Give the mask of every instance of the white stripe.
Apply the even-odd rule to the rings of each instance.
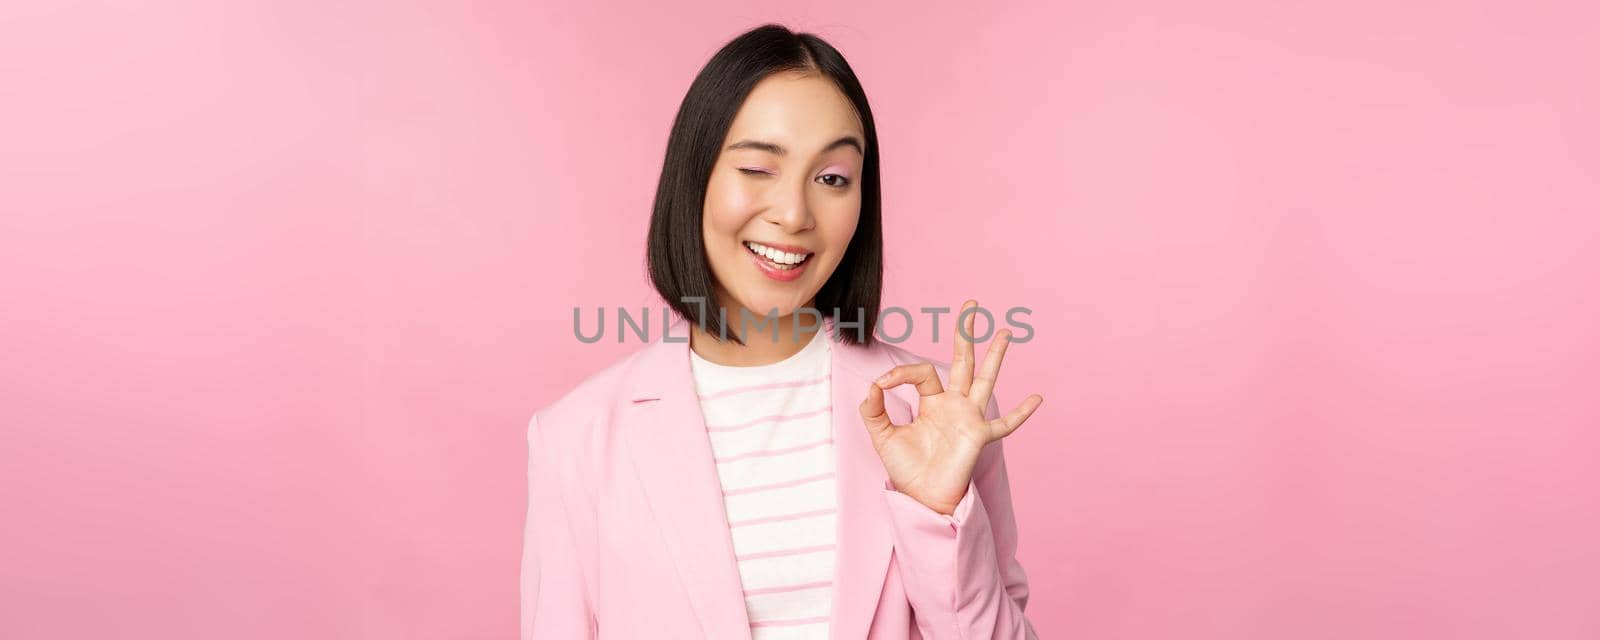
[[[830,614],[831,585],[815,588],[751,596],[745,598],[749,618],[752,622],[756,621],[826,616]]]
[[[724,502],[729,521],[733,522],[777,515],[812,511],[835,507],[837,500],[835,478],[827,478],[794,486],[740,495],[725,497]]]
[[[752,640],[810,640],[825,639],[829,637],[830,628],[826,622],[820,622],[815,624],[784,626],[758,627],[752,628]]]
[[[834,469],[833,462],[835,453],[833,445],[826,445],[776,456],[754,457],[716,463],[716,470],[723,487],[736,488],[781,482]]]
[[[832,580],[836,561],[836,551],[829,550],[818,552],[738,561],[738,569],[745,589],[759,589],[777,586]]]
[[[737,527],[730,530],[735,554],[741,555],[802,547],[817,546],[836,542],[837,512],[817,516]]]
[[[828,437],[831,418],[828,412],[785,422],[771,422],[733,432],[713,432],[708,434],[715,457],[738,455],[756,451],[785,448],[822,440]]]

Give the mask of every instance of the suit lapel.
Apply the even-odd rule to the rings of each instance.
[[[659,340],[646,347],[630,376],[628,406],[624,406],[621,432],[654,514],[662,524],[665,541],[684,582],[690,600],[709,638],[750,638],[749,623],[727,521],[723,497],[690,368],[688,343]],[[833,341],[830,370],[839,513],[831,625],[833,638],[865,638],[878,604],[893,544],[886,506],[882,497],[887,475],[860,421],[858,409],[870,381],[893,364],[867,348]],[[895,424],[905,423],[911,408],[892,394],[885,394],[889,413]],[[667,335],[687,339],[689,325],[679,317],[672,324]]]
[[[664,527],[662,532],[707,638],[750,638],[749,624],[727,522],[722,493],[690,368],[688,343],[657,341],[645,349],[631,379],[634,385],[623,435],[653,512]],[[687,323],[679,319],[668,332],[670,336],[688,339]]]
[[[833,588],[832,638],[866,638],[881,594],[894,541],[883,495],[887,474],[861,421],[859,406],[866,396],[867,385],[891,366],[887,361],[874,357],[874,352],[858,345],[834,342],[831,374],[832,382],[833,428],[837,460],[838,520],[836,570]],[[885,394],[886,407],[894,423],[901,424],[907,420],[910,408],[893,395]]]

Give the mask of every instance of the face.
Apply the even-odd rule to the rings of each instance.
[[[861,197],[860,185],[865,139],[862,125],[851,103],[830,80],[817,75],[773,74],[756,85],[737,112],[709,179],[702,227],[707,256],[731,325],[737,327],[741,306],[758,317],[775,312],[781,318],[809,304],[840,262],[859,222]]]

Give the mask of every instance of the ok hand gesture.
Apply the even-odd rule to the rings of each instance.
[[[895,366],[872,384],[859,410],[869,435],[895,489],[941,514],[951,515],[965,494],[983,446],[1011,434],[1042,404],[1042,396],[1032,393],[1015,408],[1001,417],[987,420],[984,416],[1011,333],[1005,329],[998,331],[987,352],[982,366],[974,376],[974,349],[972,341],[976,314],[967,314],[963,330],[956,330],[955,354],[951,364],[948,389],[944,388],[934,366],[928,362]],[[893,425],[885,411],[883,392],[902,384],[915,384],[920,397],[918,410],[911,424]],[[978,303],[970,299],[962,307],[962,312]]]

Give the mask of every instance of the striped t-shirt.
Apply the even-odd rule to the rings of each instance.
[[[732,542],[754,640],[828,638],[836,537],[835,453],[832,435],[830,375],[831,344],[825,330],[819,330],[800,351],[780,362],[757,366],[728,366],[709,362],[690,350],[693,374],[722,489]]]

